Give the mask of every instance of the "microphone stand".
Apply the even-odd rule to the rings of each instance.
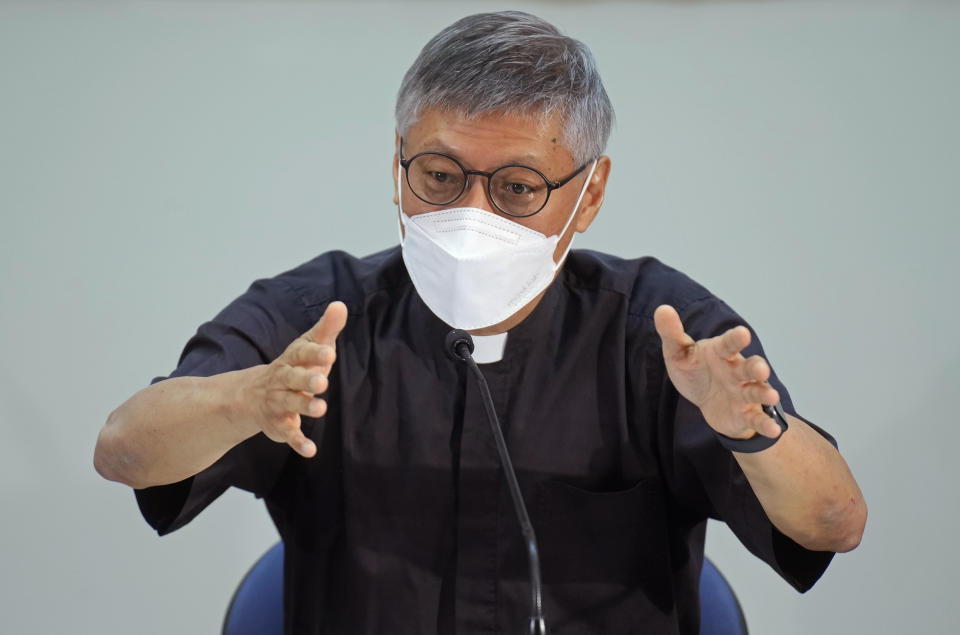
[[[539,554],[535,533],[527,512],[495,410],[489,388],[484,376],[472,356],[474,346],[471,336],[465,331],[455,329],[446,336],[446,350],[456,360],[465,362],[476,376],[481,393],[483,404],[496,445],[502,470],[506,478],[514,509],[520,525],[521,532],[526,542],[529,563],[531,583],[531,606],[530,635],[546,635],[547,629],[542,607],[542,586],[540,574]]]

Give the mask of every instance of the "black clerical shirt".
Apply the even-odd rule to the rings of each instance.
[[[405,270],[398,247],[360,260],[341,252],[328,253],[276,278],[260,280],[191,338],[172,376],[204,376],[270,362],[319,319],[329,301],[344,300],[350,316],[338,339],[324,419],[304,419],[304,432],[317,443],[318,455],[309,460],[259,434],[240,444],[207,470],[180,483],[136,492],[146,520],[163,535],[182,526],[231,485],[262,496],[285,544],[285,616],[287,633],[522,633],[529,626],[528,562],[477,387],[466,366],[447,357],[442,343],[449,329],[422,303]],[[662,303],[674,305],[693,338],[711,337],[745,321],[702,287],[654,259],[624,260],[595,252],[574,251],[532,315],[510,332],[502,360],[483,366],[540,546],[545,612],[552,633],[698,633],[698,585],[707,517],[724,520],[746,547],[802,592],[815,583],[833,554],[806,551],[771,525],[734,458],[718,444],[698,409],[677,394],[666,373],[652,312]],[[796,412],[776,376],[770,377],[787,412]],[[762,352],[756,335],[745,356]]]

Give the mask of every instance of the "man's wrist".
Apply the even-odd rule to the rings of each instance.
[[[216,409],[221,418],[227,422],[237,443],[253,436],[262,430],[256,424],[256,413],[250,411],[253,406],[249,398],[252,392],[252,386],[256,384],[255,375],[262,371],[265,366],[256,366],[248,368],[224,373],[205,378],[213,384],[210,393],[216,401]]]

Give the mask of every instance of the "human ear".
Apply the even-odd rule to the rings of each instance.
[[[605,155],[599,158],[585,190],[575,222],[576,231],[582,233],[590,226],[597,214],[603,202],[607,180],[609,176],[611,161],[609,157]]]
[[[398,182],[399,155],[400,151],[400,138],[399,131],[396,131],[395,136],[395,154],[393,155],[392,168],[392,177],[394,182],[393,205],[399,205],[398,192],[399,183]]]

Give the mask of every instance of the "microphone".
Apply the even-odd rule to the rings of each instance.
[[[459,329],[454,329],[448,333],[445,339],[445,348],[448,355],[456,361],[463,361],[470,367],[477,379],[481,393],[483,406],[487,415],[494,438],[502,469],[507,481],[508,487],[522,534],[527,544],[531,583],[531,606],[530,635],[546,635],[547,629],[542,609],[542,589],[537,541],[517,480],[514,468],[510,459],[486,380],[473,357],[474,343],[469,333]]]
[[[449,356],[456,361],[462,361],[466,362],[476,348],[470,334],[465,331],[458,329],[454,329],[449,332],[445,339],[445,348]]]

